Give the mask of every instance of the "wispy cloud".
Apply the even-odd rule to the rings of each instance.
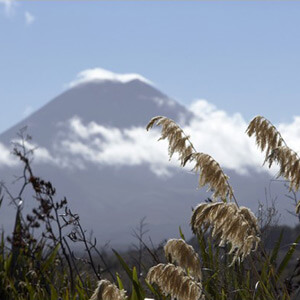
[[[25,11],[24,15],[25,19],[25,23],[28,25],[30,25],[36,20],[35,16],[30,13],[31,12]]]
[[[0,5],[1,3],[4,7],[5,15],[9,17],[13,15],[15,7],[16,7],[16,1],[14,0],[0,0]]]
[[[100,68],[92,68],[94,69],[89,69],[82,71],[76,76],[75,80],[66,85],[68,86],[66,87],[73,87],[84,83],[96,81],[104,81],[108,80],[111,81],[115,81],[125,83],[137,79],[150,84],[152,83],[149,80],[138,74],[133,73],[123,74],[114,73],[110,71]]]
[[[10,18],[14,16],[16,11],[17,6],[19,6],[16,0],[0,0],[0,6],[4,6],[4,10],[5,16]],[[25,11],[24,14],[25,25],[30,25],[35,22],[36,18],[33,14],[28,11]]]
[[[22,117],[26,117],[30,115],[33,111],[33,107],[31,106],[27,106],[24,110],[22,114]]]

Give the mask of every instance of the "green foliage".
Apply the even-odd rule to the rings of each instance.
[[[75,289],[71,292],[69,277],[67,269],[59,266],[57,262],[59,258],[58,253],[59,245],[49,251],[46,251],[45,247],[41,247],[36,254],[35,258],[40,257],[40,260],[33,260],[28,255],[25,250],[21,249],[19,252],[15,267],[11,270],[12,259],[13,255],[5,246],[3,235],[2,233],[0,248],[0,299],[13,300],[35,300],[54,299],[80,299],[84,300],[88,299],[92,290],[89,278],[86,278],[86,284],[89,288],[88,291],[84,288],[79,278],[75,278]]]
[[[143,300],[145,297],[145,292],[143,287],[141,283],[138,278],[137,272],[135,267],[134,266],[132,270],[117,251],[113,250],[114,253],[118,259],[120,263],[126,272],[129,278],[132,283],[132,293],[129,299],[130,300]]]

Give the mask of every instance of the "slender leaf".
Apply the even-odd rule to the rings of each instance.
[[[277,270],[277,281],[286,267],[288,263],[292,257],[295,250],[300,240],[300,234],[296,239],[294,243],[292,243],[292,244],[284,257],[281,262]]]
[[[179,228],[180,237],[185,241],[185,237],[182,231],[182,230],[180,225]]]

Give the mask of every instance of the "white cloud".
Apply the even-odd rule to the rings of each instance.
[[[77,73],[76,79],[68,84],[67,87],[73,87],[84,83],[96,81],[115,81],[125,83],[138,79],[139,80],[145,82],[149,84],[152,84],[149,80],[138,74],[130,73],[132,74],[122,74],[114,73],[110,71],[100,68],[96,68],[92,69],[89,69],[82,71],[78,74]]]
[[[0,167],[3,166],[13,166],[17,164],[17,161],[15,160],[10,152],[10,151],[6,146],[1,143],[0,144]]]
[[[27,106],[24,110],[22,114],[22,117],[26,117],[30,115],[33,111],[33,107],[29,106]]]
[[[167,151],[165,151],[166,143],[157,143],[149,140],[149,136],[157,140],[158,136],[157,132],[146,133],[144,128],[136,127],[122,130],[118,128],[105,127],[94,122],[84,125],[79,118],[75,117],[69,121],[69,128],[71,131],[68,138],[61,140],[55,149],[63,149],[60,153],[61,157],[66,157],[72,155],[78,158],[79,156],[83,161],[94,163],[101,165],[122,166],[131,166],[143,164],[149,164],[152,171],[158,175],[165,175],[169,174],[169,169],[172,164],[168,163]]]
[[[17,0],[0,0],[0,5],[3,5],[5,15],[10,18],[14,16],[18,5]],[[26,25],[31,25],[36,19],[36,17],[31,13],[27,11],[24,12],[24,17]]]
[[[49,163],[54,164],[59,166],[62,162],[60,161],[58,157],[53,157],[47,149],[43,147],[41,147],[36,144],[26,141],[25,140],[24,145],[27,150],[34,150],[34,161],[38,163]],[[15,157],[13,155],[10,148],[0,143],[0,167],[3,166],[13,166],[17,165],[19,160]],[[14,143],[18,143],[20,144],[23,142],[19,139],[14,139],[10,142]]]
[[[160,135],[160,129],[153,129],[147,133],[144,127],[134,127],[121,129],[114,127],[108,127],[92,122],[85,124],[79,117],[74,117],[65,123],[51,149],[40,147],[35,151],[35,163],[50,163],[62,168],[74,168],[85,169],[89,163],[97,165],[116,166],[137,166],[143,164],[147,164],[152,172],[160,176],[171,175],[179,165],[175,154],[173,159],[169,162],[167,150],[168,146],[166,141],[156,142]],[[254,138],[249,138],[245,133],[248,123],[239,113],[231,115],[217,108],[205,100],[197,100],[188,108],[194,115],[190,122],[183,126],[184,131],[191,136],[191,140],[198,151],[208,153],[218,161],[222,167],[233,170],[241,174],[247,174],[250,169],[258,171],[267,170],[274,175],[278,168],[268,170],[266,166],[262,167],[264,154],[257,149]],[[289,146],[296,151],[300,149],[300,117],[295,117],[292,123],[284,124],[275,124],[282,134]],[[11,165],[13,161],[9,154],[9,150],[0,143],[0,165]],[[39,145],[28,144],[29,147],[34,147]],[[189,165],[186,170],[191,170]]]
[[[121,129],[117,128],[103,126],[94,122],[84,124],[77,116],[68,121],[69,134],[58,142],[56,149],[62,149],[60,155],[65,158],[71,155],[80,159],[83,165],[87,162],[104,165],[130,166],[144,164],[148,164],[151,170],[158,175],[170,175],[174,167],[178,166],[175,155],[171,162],[168,160],[167,149],[167,141],[156,142],[160,134],[160,130],[153,129],[152,131],[146,133],[145,128],[137,127]],[[204,100],[197,100],[188,108],[195,115],[188,124],[183,127],[184,131],[190,136],[193,143],[198,151],[210,154],[213,157],[224,167],[229,169],[234,170],[240,174],[247,174],[249,169],[255,169],[258,171],[268,170],[267,167],[262,167],[264,156],[256,147],[254,139],[250,139],[245,133],[248,124],[239,113],[230,115]],[[294,135],[291,129],[285,126],[292,136]],[[270,170],[273,175],[277,169]],[[300,128],[300,119],[297,126]]]
[[[189,108],[190,111],[194,113],[195,117],[185,129],[186,133],[191,136],[192,141],[198,150],[198,151],[207,153],[214,157],[222,166],[236,171],[241,174],[245,174],[249,168],[254,168],[258,170],[262,170],[261,166],[263,161],[263,154],[260,153],[255,144],[254,140],[249,138],[245,133],[248,124],[239,113],[231,115],[227,114],[225,111],[219,110],[213,105],[204,100],[196,100]]]
[[[36,19],[34,15],[33,16],[30,12],[26,11],[25,11],[24,15],[25,19],[25,23],[28,25],[32,24],[35,20]]]
[[[16,1],[14,0],[0,0],[0,4],[4,5],[5,14],[9,17],[13,15],[15,7],[16,7]]]
[[[283,123],[278,125],[278,128],[282,135],[282,136],[290,148],[291,147],[295,152],[300,152],[300,116],[295,116],[293,122],[289,124],[287,124]]]
[[[56,165],[60,165],[58,164],[60,163],[58,159],[53,157],[50,153],[46,148],[40,147],[37,146],[37,147],[34,152],[34,158],[36,162],[41,163],[52,163]]]

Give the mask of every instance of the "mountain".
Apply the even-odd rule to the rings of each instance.
[[[161,92],[152,85],[139,79],[133,79],[124,82],[116,80],[100,80],[84,82],[74,86],[63,93],[22,121],[0,135],[0,143],[7,148],[20,128],[27,126],[27,131],[33,138],[33,145],[38,145],[39,149],[36,153],[36,158],[33,163],[35,174],[53,183],[57,190],[57,198],[67,197],[72,211],[79,214],[83,225],[88,232],[92,230],[101,245],[110,240],[112,246],[128,245],[133,242],[132,229],[138,226],[140,219],[146,217],[150,235],[154,242],[171,237],[178,237],[178,227],[181,225],[186,235],[190,237],[189,220],[192,208],[209,196],[202,190],[197,190],[197,176],[179,168],[173,168],[171,174],[165,169],[166,157],[161,157],[161,152],[143,153],[147,146],[139,148],[132,154],[134,141],[148,140],[152,137],[144,128],[153,116],[164,115],[182,123],[187,122],[192,117],[193,113]],[[243,204],[256,211],[258,200],[264,202],[264,192],[270,181],[270,176],[265,173],[253,173],[243,177],[232,171],[227,171],[236,189],[236,194]],[[18,184],[10,185],[16,175],[21,173],[19,166],[1,164],[0,169],[0,176],[14,193],[18,191]],[[13,223],[13,208],[6,206],[0,210],[0,220],[6,231],[11,230]],[[28,197],[24,204],[26,209],[31,209],[34,204],[34,199]],[[274,186],[275,194],[284,192],[281,186]],[[166,146],[163,151],[167,152]]]
[[[0,136],[1,141],[8,142],[13,138],[18,130],[24,126],[28,126],[31,134],[37,142],[41,145],[49,146],[55,137],[57,130],[57,125],[70,119],[75,116],[80,116],[81,120],[86,123],[92,121],[102,125],[121,128],[125,128],[133,126],[144,126],[150,118],[156,115],[167,115],[171,118],[176,119],[188,114],[187,110],[183,106],[172,100],[155,88],[139,80],[136,79],[125,83],[110,81],[95,81],[83,83],[68,90],[57,97],[40,109],[2,134]]]

